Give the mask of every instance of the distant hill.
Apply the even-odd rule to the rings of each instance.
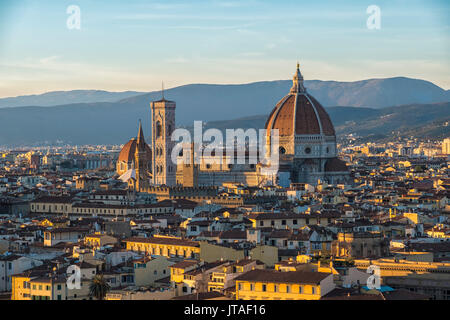
[[[391,107],[380,109],[349,107],[332,107],[326,108],[335,127],[336,132],[338,136],[349,134],[365,137],[374,136],[380,139],[394,135],[439,138],[450,136],[450,102],[445,103],[427,104],[415,104]],[[206,123],[204,130],[211,128],[216,128],[223,131],[227,129],[240,128],[246,129],[250,128],[263,129],[268,115],[257,115],[257,116],[238,118],[233,120],[213,121]]]
[[[137,135],[138,119],[142,119],[144,133],[149,141],[150,129],[149,106],[136,102],[127,101],[118,103],[77,104],[52,107],[29,107],[7,108],[0,109],[0,145],[33,145],[52,144],[58,141],[68,144],[120,144],[125,143],[132,137]],[[422,136],[428,134],[440,136],[450,136],[449,126],[444,125],[444,121],[450,121],[450,102],[431,104],[415,104],[378,109],[351,107],[334,107],[326,108],[335,126],[338,135],[353,133],[358,135],[367,136],[374,135],[389,136],[392,131],[413,132],[419,132],[420,128],[429,127],[428,131],[421,132]],[[210,121],[206,123],[206,128],[212,127],[220,129],[233,128],[263,128],[268,115],[237,117],[233,120]],[[433,129],[433,123],[440,123],[439,129]],[[230,118],[239,114],[229,113]],[[181,118],[177,110],[177,119]]]
[[[225,119],[229,119],[234,116],[238,117],[252,116],[256,114],[268,114],[279,100],[288,93],[292,83],[291,79],[282,81],[260,82],[237,85],[219,85],[195,84],[177,87],[166,91],[166,98],[177,102],[177,122],[183,125],[189,125],[195,120],[202,120],[207,121]],[[322,81],[314,80],[305,82],[308,91],[325,107],[340,106],[365,107],[378,109],[386,107],[416,103],[433,103],[450,101],[450,92],[443,89],[427,81],[405,78],[389,78],[387,79],[376,79],[351,82]],[[151,100],[160,99],[160,91],[124,99],[119,102],[137,105],[148,105]]]
[[[37,95],[29,95],[14,97],[0,98],[0,108],[10,107],[31,106],[54,106],[67,104],[82,103],[105,102],[114,102],[122,99],[141,94],[141,92],[132,91],[118,92],[111,92],[100,90],[73,90],[71,91],[55,91]]]
[[[150,130],[150,101],[160,99],[161,95],[159,91],[144,94],[132,91],[118,92],[75,90],[66,92],[52,92],[42,95],[0,99],[0,106],[16,103],[29,103],[35,106],[17,106],[0,108],[0,145],[14,145],[51,144],[57,141],[72,144],[123,144],[136,134],[138,119],[142,119],[144,131],[148,137]],[[449,92],[427,81],[399,77],[395,78],[366,80],[353,82],[320,81],[316,80],[306,81],[307,90],[321,102],[329,111],[339,134],[354,133],[365,135],[370,135],[376,132],[383,134],[397,129],[408,130],[423,124],[448,118],[448,103],[436,103],[450,101]],[[280,80],[234,85],[192,84],[165,90],[165,97],[177,102],[176,120],[178,126],[192,126],[194,120],[202,120],[208,122],[220,120],[214,125],[234,127],[262,127],[266,117],[254,115],[268,115],[275,105],[289,90],[292,84],[291,80]],[[47,105],[63,101],[64,104],[52,106]]]
[[[374,114],[368,117],[363,118],[359,120],[350,117],[345,121],[336,121],[335,128],[338,134],[345,134],[356,133],[357,135],[366,136],[374,134],[391,135],[399,133],[402,135],[408,135],[408,133],[417,132],[422,128],[446,122],[450,120],[450,101],[445,103],[425,104],[412,104],[386,108],[378,110],[379,114]],[[450,127],[444,127],[434,132],[429,130],[427,134],[430,137],[448,136]]]
[[[274,106],[289,90],[292,85],[292,80],[258,82],[234,85],[192,84],[172,88],[165,91],[166,98],[177,102],[177,120],[181,124],[188,124],[195,120],[217,120],[235,117],[269,113]],[[373,79],[350,82],[326,81],[315,80],[305,81],[305,85],[310,93],[325,107],[344,106],[379,108],[416,103],[433,103],[450,101],[450,91],[441,88],[427,81],[402,77],[381,79]],[[55,106],[69,104],[104,102],[117,102],[121,104],[130,106],[137,105],[148,107],[150,101],[161,98],[160,91],[141,93],[133,91],[119,92],[111,92],[95,90],[75,90],[68,91],[51,92],[39,95],[0,99],[0,107],[37,106]]]

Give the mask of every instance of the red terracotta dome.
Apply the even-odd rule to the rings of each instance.
[[[280,100],[272,111],[267,121],[265,126],[267,130],[274,129],[279,129],[279,136],[292,136],[294,133],[298,135],[318,135],[335,136],[335,132],[334,127],[328,114],[320,103],[313,97],[307,93],[303,85],[303,78],[297,64],[297,71],[294,77],[293,86],[289,94]]]
[[[133,138],[127,142],[122,149],[119,155],[118,160],[119,161],[127,162],[128,163],[134,161],[135,157],[135,153],[137,144],[137,138]],[[151,160],[151,150],[149,146],[144,142],[145,143],[145,147],[148,159]]]

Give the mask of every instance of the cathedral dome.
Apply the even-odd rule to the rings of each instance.
[[[133,138],[127,142],[121,150],[119,156],[118,161],[129,162],[133,161],[134,159],[135,152],[136,148],[136,138]]]
[[[137,143],[137,138],[133,138],[127,142],[124,146],[120,152],[119,156],[118,161],[122,161],[128,163],[134,161]],[[148,159],[151,159],[151,150],[149,146],[145,142],[145,147]]]
[[[303,78],[297,64],[297,70],[293,80],[293,86],[289,94],[280,100],[272,111],[266,122],[265,128],[269,130],[278,128],[280,137],[284,136],[301,135],[316,135],[335,136],[335,132],[334,127],[328,114],[319,102],[307,92],[303,85]]]
[[[138,137],[130,139],[123,147],[120,152],[116,165],[116,170],[117,174],[121,175],[131,169],[134,169],[137,164],[137,160],[139,160],[141,165],[147,170],[151,170],[151,166],[152,152],[150,148],[144,139],[141,123],[139,125]]]

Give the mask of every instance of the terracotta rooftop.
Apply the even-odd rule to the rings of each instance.
[[[335,131],[333,125],[329,116],[320,103],[313,97],[306,93],[291,93],[280,100],[270,115],[266,123],[266,130],[279,129],[279,136],[290,136],[294,134],[301,135],[317,135],[322,134],[328,136],[335,136]]]
[[[261,270],[257,269],[248,272],[236,278],[235,280],[250,281],[266,282],[287,283],[317,284],[318,284],[324,279],[331,275],[327,273],[315,272],[298,271],[286,272],[282,272],[271,270]]]

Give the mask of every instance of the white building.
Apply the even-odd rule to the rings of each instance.
[[[0,292],[8,292],[12,290],[11,283],[11,275],[21,273],[27,270],[43,264],[43,262],[38,260],[13,254],[8,255],[0,256]]]

